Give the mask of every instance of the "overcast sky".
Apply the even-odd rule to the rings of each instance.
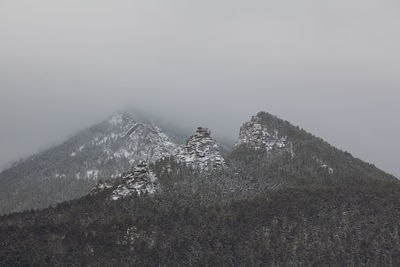
[[[300,126],[358,157],[400,177],[400,2],[396,0],[337,0],[333,1],[307,0],[252,1],[218,0],[189,1],[185,0],[116,0],[112,1],[90,0],[0,0],[0,168],[5,168],[10,162],[59,143],[83,128],[105,118],[114,112],[131,106],[161,115],[170,120],[182,122],[185,127],[207,126],[219,137],[236,138],[241,124],[260,110],[267,111]]]

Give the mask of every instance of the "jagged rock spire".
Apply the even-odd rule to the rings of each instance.
[[[195,134],[191,136],[185,145],[179,148],[178,152],[176,156],[178,161],[186,163],[189,166],[202,171],[209,171],[213,169],[219,168],[225,165],[225,161],[215,140],[211,139],[211,132],[206,128],[198,127]]]

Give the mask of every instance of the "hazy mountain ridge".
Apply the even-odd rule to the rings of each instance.
[[[217,143],[211,138],[208,129],[199,128],[195,134],[188,139],[185,145],[176,144],[157,126],[149,119],[145,120],[143,114],[140,120],[125,112],[119,112],[103,122],[83,131],[59,146],[29,158],[0,173],[0,209],[1,213],[33,208],[41,208],[63,201],[86,195],[100,179],[104,180],[115,178],[128,171],[140,162],[153,163],[164,157],[174,156],[177,160],[199,169],[218,168],[223,165],[229,167],[219,180],[221,184],[230,184],[229,188],[237,188],[245,187],[252,191],[263,192],[289,186],[297,186],[309,184],[320,185],[343,183],[357,183],[366,179],[396,179],[371,165],[354,158],[348,153],[339,150],[299,128],[270,114],[262,112],[253,117],[240,128],[239,137],[233,148],[224,158]],[[173,133],[173,129],[165,129],[173,135],[173,140],[184,140],[184,137]],[[246,179],[236,179],[238,173],[246,174]],[[250,183],[251,179],[258,181]]]
[[[157,126],[148,122],[137,121],[130,114],[121,112],[112,116],[107,120],[77,134],[61,145],[33,156],[0,173],[0,213],[33,208],[42,208],[63,201],[86,195],[99,179],[106,179],[119,176],[140,162],[154,162],[160,158],[174,154],[179,144],[173,143],[165,133]]]

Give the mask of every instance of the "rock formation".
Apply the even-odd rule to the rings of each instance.
[[[252,148],[256,149],[260,149],[262,148],[268,151],[272,150],[274,148],[280,148],[280,149],[288,147],[289,143],[286,136],[281,136],[277,129],[270,129],[261,123],[261,118],[257,116],[253,116],[251,120],[243,125],[240,129],[239,138],[235,146],[243,145],[244,144]]]
[[[197,169],[203,171],[210,171],[214,169],[222,167],[225,165],[225,161],[215,140],[211,138],[211,132],[206,128],[198,127],[196,133],[192,136],[189,139],[185,145],[179,148],[176,157],[179,162],[183,162],[192,168]]]
[[[124,177],[122,183],[112,192],[111,197],[112,200],[117,200],[121,198],[135,194],[135,193],[139,195],[147,193],[150,194],[154,193],[158,188],[158,180],[156,176],[148,167],[146,163],[143,162],[136,166],[133,171]]]

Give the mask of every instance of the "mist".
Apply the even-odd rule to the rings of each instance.
[[[210,128],[216,137],[232,141],[238,136],[240,125],[261,110],[269,112],[300,126],[336,146],[395,175],[400,178],[400,125],[399,121],[400,107],[400,5],[398,1],[381,0],[295,1],[185,1],[181,0],[111,1],[43,0],[37,1],[19,0],[1,0],[0,5],[0,169],[5,168],[14,161],[60,143],[78,131],[104,119],[116,111],[132,108],[160,117],[188,129],[201,125]]]

